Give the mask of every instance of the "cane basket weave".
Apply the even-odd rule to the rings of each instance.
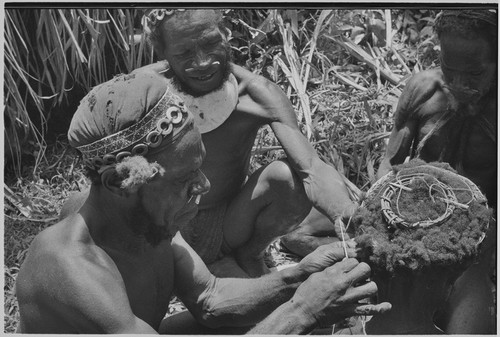
[[[462,211],[466,210],[472,202],[481,204],[484,208],[488,208],[486,198],[476,185],[469,179],[456,173],[446,165],[437,163],[428,164],[420,161],[413,163],[401,165],[378,180],[369,190],[361,206],[369,202],[375,202],[380,203],[380,211],[388,227],[401,230],[412,230],[423,229],[438,226],[448,221],[453,214],[457,212],[458,207]],[[445,205],[442,212],[433,218],[409,219],[404,215],[404,211],[398,203],[399,196],[403,193],[413,193],[411,186],[419,181],[424,181],[429,190],[428,199],[424,201],[428,203],[440,202]],[[478,239],[477,246],[484,240],[485,233]],[[409,205],[405,207],[412,209],[417,209],[417,205]],[[483,232],[486,233],[488,225]]]
[[[471,200],[475,200],[486,205],[486,198],[475,184],[467,178],[451,171],[443,168],[430,165],[421,165],[419,166],[403,169],[396,172],[392,171],[385,175],[374,184],[366,194],[366,199],[379,197],[382,209],[382,213],[388,224],[394,227],[404,227],[408,228],[415,227],[426,227],[440,224],[447,220],[453,212],[458,202],[457,198],[454,192],[454,186],[450,186],[449,181],[455,181],[459,182],[464,186],[459,188],[464,189],[469,189],[471,194]],[[446,201],[446,211],[438,217],[434,219],[429,219],[410,223],[395,212],[390,198],[395,195],[399,190],[407,188],[409,184],[417,179],[423,179],[425,178],[435,180],[435,184],[442,190],[445,197],[441,199]],[[438,178],[440,176],[448,176],[448,179],[444,182]]]

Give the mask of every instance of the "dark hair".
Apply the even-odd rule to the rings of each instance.
[[[162,57],[164,56],[164,52],[167,47],[164,40],[162,35],[163,31],[162,26],[170,19],[177,15],[179,16],[184,15],[188,13],[193,10],[187,10],[180,12],[175,12],[174,14],[167,16],[152,27],[146,32],[146,38],[148,42],[154,49],[157,54]],[[215,10],[218,15],[217,19],[217,26],[223,35],[227,38],[226,29],[223,21],[222,12],[217,10]]]
[[[434,30],[440,40],[442,35],[444,32],[454,33],[468,39],[483,38],[491,45],[491,56],[495,61],[497,58],[497,15],[496,11],[484,10],[446,10],[439,14],[434,23]]]

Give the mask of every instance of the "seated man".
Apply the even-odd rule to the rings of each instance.
[[[339,173],[320,159],[312,146],[303,135],[298,127],[294,108],[283,91],[275,84],[231,62],[230,46],[222,22],[222,12],[214,10],[176,10],[154,9],[145,17],[150,31],[149,36],[158,54],[167,60],[138,69],[134,72],[152,69],[163,74],[175,85],[193,114],[197,125],[201,132],[207,155],[201,167],[212,184],[210,191],[201,198],[198,215],[182,231],[183,236],[217,276],[246,276],[257,277],[269,272],[263,260],[265,250],[276,238],[293,230],[306,216],[313,206],[330,219],[328,226],[332,227],[333,220],[353,203]],[[269,124],[287,155],[287,159],[273,162],[248,176],[248,171],[252,148],[259,128]],[[77,210],[86,198],[86,192],[71,200],[62,213],[61,218]],[[226,256],[234,256],[238,264]]]
[[[200,169],[205,155],[205,149],[191,115],[177,96],[173,94],[166,78],[154,72],[144,71],[133,75],[122,75],[94,88],[82,101],[72,121],[68,135],[71,144],[81,152],[92,181],[89,196],[80,210],[40,233],[34,240],[18,275],[16,286],[20,312],[19,333],[84,333],[91,334],[114,333],[147,333],[168,332],[168,325],[162,325],[173,292],[179,297],[197,320],[210,327],[227,326],[254,326],[249,333],[284,334],[306,333],[319,324],[328,324],[347,316],[382,312],[391,308],[389,303],[374,305],[358,304],[359,300],[375,295],[377,289],[373,282],[364,282],[371,274],[367,264],[357,262],[353,245],[346,250],[349,257],[338,263],[345,255],[340,247],[326,246],[307,257],[296,266],[256,279],[216,278],[208,270],[203,262],[177,231],[196,214],[200,196],[208,192],[210,184]]]
[[[394,117],[394,126],[389,139],[388,147],[377,174],[380,178],[388,172],[392,165],[403,163],[407,157],[420,158],[428,162],[437,161],[447,162],[459,173],[478,185],[487,198],[490,207],[496,208],[497,190],[497,13],[489,10],[446,10],[435,21],[435,29],[441,45],[441,67],[417,73],[407,84],[400,98]],[[456,282],[447,309],[440,320],[447,333],[494,333],[496,329],[495,309],[489,270],[495,249],[495,226],[489,226],[492,230],[487,239],[480,262],[471,266]]]

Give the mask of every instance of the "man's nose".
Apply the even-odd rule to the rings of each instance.
[[[197,48],[195,56],[193,62],[193,67],[203,70],[211,66],[213,60],[212,56],[205,52],[202,48]]]

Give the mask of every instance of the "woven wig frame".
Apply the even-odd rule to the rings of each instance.
[[[469,190],[473,200],[486,204],[486,199],[477,186],[470,180],[460,175],[446,169],[430,165],[422,165],[403,169],[396,172],[392,171],[377,181],[370,189],[367,193],[366,199],[380,198],[382,214],[388,225],[394,228],[406,229],[411,228],[424,228],[432,226],[438,226],[447,220],[453,213],[456,207],[468,207],[459,203],[452,187],[437,178],[444,173],[455,180],[462,182],[465,189]],[[443,196],[438,198],[446,204],[444,212],[434,219],[427,219],[414,222],[409,221],[401,216],[394,204],[394,196],[404,190],[411,192],[409,185],[416,179],[427,179],[433,181],[430,189],[434,188],[440,191]]]

